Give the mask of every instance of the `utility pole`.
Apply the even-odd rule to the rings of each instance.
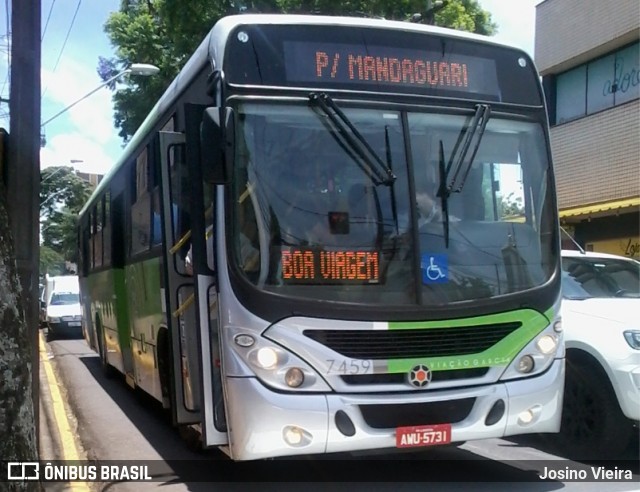
[[[39,427],[39,370],[38,281],[39,259],[40,129],[40,108],[41,20],[41,0],[12,0],[12,44],[10,98],[10,129],[7,152],[6,186],[9,217],[18,274],[22,288],[22,304],[25,310],[25,321],[31,357],[32,396],[33,406],[36,447]]]

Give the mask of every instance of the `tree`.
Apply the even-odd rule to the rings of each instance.
[[[32,361],[30,355],[31,339],[26,324],[24,303],[15,256],[6,201],[6,190],[0,179],[0,396],[0,454],[1,458],[13,461],[32,461],[37,456],[32,395]],[[16,483],[16,489],[33,489],[35,484],[20,485]],[[0,466],[6,467],[6,462]]]
[[[40,247],[39,270],[41,277],[48,273],[51,276],[61,275],[65,273],[65,262],[64,258],[61,254],[49,247],[42,245]]]
[[[120,11],[112,13],[105,25],[104,29],[116,49],[116,58],[99,58],[98,73],[105,81],[133,63],[150,63],[160,67],[160,72],[152,77],[139,77],[131,76],[119,80],[127,86],[116,92],[113,97],[115,112],[114,121],[121,137],[126,141],[133,135],[155,103],[161,96],[190,56],[218,19],[225,15],[242,12],[319,13],[323,14],[374,17],[405,21],[425,9],[426,0],[262,0],[248,1],[240,4],[226,0],[122,0]],[[488,35],[494,34],[497,27],[491,20],[491,14],[481,8],[477,0],[444,0],[444,4],[434,15],[436,25]]]
[[[78,176],[72,167],[66,166],[55,166],[44,169],[41,174],[40,208],[42,244],[60,256],[64,260],[77,262],[77,220],[78,214],[88,199],[94,187]]]

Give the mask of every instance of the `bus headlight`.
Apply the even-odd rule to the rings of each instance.
[[[289,387],[296,388],[302,385],[304,381],[304,373],[300,368],[294,367],[287,370],[285,374],[285,382]]]
[[[265,338],[248,334],[239,330],[233,337],[235,343],[231,344],[233,351],[257,377],[264,384],[278,390],[285,391],[314,392],[328,392],[332,390],[320,375],[307,363],[289,351]]]
[[[535,366],[535,362],[533,358],[529,355],[524,355],[518,359],[517,363],[516,368],[520,373],[525,374],[532,372]]]
[[[277,366],[278,360],[278,355],[276,351],[270,347],[261,347],[257,352],[256,358],[258,363],[262,368],[267,370],[272,369]]]
[[[554,353],[557,347],[557,342],[555,337],[551,335],[544,335],[537,339],[536,346],[542,354],[547,355]]]
[[[551,364],[555,358],[563,356],[563,340],[561,330],[559,333],[557,324],[554,322],[549,325],[524,347],[508,366],[501,378],[503,380],[513,379],[532,376],[544,372]]]
[[[61,318],[57,317],[47,317],[47,321],[50,323],[60,323]]]

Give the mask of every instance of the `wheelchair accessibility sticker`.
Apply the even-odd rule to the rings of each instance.
[[[424,284],[435,283],[443,283],[448,282],[448,259],[447,255],[438,255],[422,254],[421,259],[422,280]]]

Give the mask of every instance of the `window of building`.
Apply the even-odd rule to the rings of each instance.
[[[640,98],[640,42],[632,45],[572,69],[557,76],[555,84],[556,98],[554,124],[560,124]]]
[[[582,66],[558,76],[556,88],[557,96],[557,101],[556,114],[558,123],[563,123],[585,115],[586,89],[586,66]]]
[[[614,94],[611,90],[611,82],[614,66],[615,56],[609,55],[588,64],[587,87],[587,114],[591,114],[614,106]]]
[[[614,79],[615,89],[614,96],[616,105],[640,98],[640,42],[622,50],[616,54],[614,65]]]

